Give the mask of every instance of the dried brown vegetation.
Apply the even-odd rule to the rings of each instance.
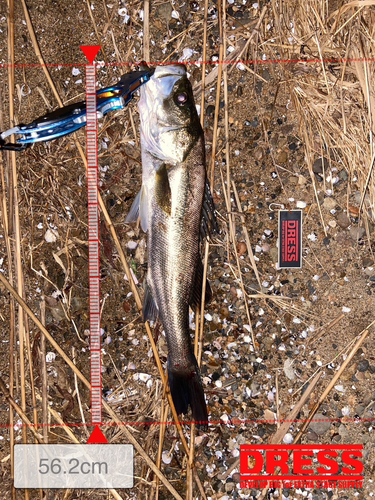
[[[375,0],[351,1],[271,1],[258,6],[204,2],[136,2],[110,4],[97,0],[68,8],[54,2],[8,0],[1,11],[0,130],[31,120],[47,111],[84,97],[84,83],[72,78],[71,68],[14,68],[14,64],[74,63],[82,60],[78,45],[99,43],[104,48],[98,57],[108,63],[178,61],[186,47],[194,50],[189,60],[232,60],[229,64],[190,66],[197,103],[201,95],[202,123],[206,131],[207,161],[223,234],[215,236],[204,254],[205,269],[217,294],[209,310],[213,320],[196,324],[196,349],[207,379],[207,395],[213,421],[226,417],[227,423],[213,424],[207,434],[197,434],[190,426],[152,425],[177,419],[170,410],[163,370],[167,350],[162,335],[156,345],[149,325],[143,326],[140,316],[142,288],[133,282],[130,268],[141,283],[146,269],[145,240],[139,229],[124,226],[123,220],[140,182],[138,120],[135,107],[108,116],[99,132],[99,159],[101,170],[102,303],[105,435],[111,443],[132,442],[136,449],[136,487],[130,491],[15,492],[11,485],[14,442],[85,442],[90,432],[88,325],[87,228],[84,132],[44,145],[35,145],[22,155],[0,152],[1,193],[0,286],[1,383],[2,473],[1,498],[148,498],[215,498],[245,494],[227,480],[238,483],[236,447],[256,437],[265,442],[281,442],[286,432],[307,440],[303,426],[257,425],[254,420],[264,420],[267,411],[281,418],[309,418],[323,405],[328,416],[333,408],[365,406],[364,417],[373,418],[373,396],[366,397],[374,379],[373,322],[374,299],[371,290],[375,209],[374,149],[375,97]],[[306,233],[316,231],[318,244],[304,236],[304,275],[277,271],[265,244],[261,253],[256,249],[268,225],[277,233],[267,205],[273,201],[294,208],[292,199],[300,196],[306,201],[305,217]],[[372,474],[373,438],[365,425],[350,430],[348,440],[367,439],[366,477]],[[343,399],[332,397],[343,354],[351,360],[340,383],[347,392]],[[283,371],[285,344],[295,361],[297,379],[287,381]],[[105,86],[116,80],[122,71],[108,65],[97,74]],[[333,195],[341,212],[342,231],[331,234],[338,226],[327,201]],[[278,185],[270,198],[260,185],[269,183],[271,169],[276,172]],[[351,425],[344,418],[339,430],[331,428],[327,443]],[[317,330],[302,339],[300,330],[314,324]],[[362,371],[358,368],[364,356],[372,368]],[[153,383],[147,386],[138,375],[149,374]],[[344,305],[352,311],[347,321],[341,310]],[[20,419],[32,427],[13,428]],[[346,234],[345,217],[355,231]],[[357,498],[368,498],[369,484]],[[47,229],[57,240],[46,243]],[[138,244],[136,252],[128,247],[129,240]],[[231,419],[251,421],[231,426]],[[313,282],[318,274],[326,276],[326,281]],[[267,316],[260,335],[258,322]],[[278,118],[283,130],[275,132]],[[334,243],[328,251],[326,237]],[[275,389],[277,398],[266,397]]]

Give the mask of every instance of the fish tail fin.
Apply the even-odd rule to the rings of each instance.
[[[187,414],[189,404],[192,412],[192,419],[195,424],[196,422],[197,427],[203,430],[207,430],[208,426],[208,414],[200,372],[195,356],[193,356],[194,367],[191,373],[185,372],[179,372],[171,369],[169,362],[168,363],[168,378],[170,390],[177,414]]]

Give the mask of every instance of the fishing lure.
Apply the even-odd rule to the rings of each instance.
[[[18,125],[4,132],[0,133],[0,150],[22,151],[32,144],[38,142],[49,141],[66,135],[72,133],[86,125],[86,101],[82,101],[63,107],[42,116],[27,125]],[[137,89],[149,80],[155,70],[145,67],[145,69],[124,74],[116,84],[97,91],[97,117],[101,118],[111,111],[125,108],[132,99]],[[5,140],[12,135],[20,136],[15,143],[10,143]]]

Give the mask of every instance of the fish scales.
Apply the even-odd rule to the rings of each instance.
[[[140,215],[142,228],[147,231],[148,267],[144,307],[144,319],[160,319],[165,332],[168,349],[168,379],[177,414],[186,413],[190,404],[194,421],[207,423],[208,417],[199,368],[192,349],[189,326],[189,307],[200,303],[203,269],[200,253],[200,235],[202,228],[202,205],[209,195],[206,179],[204,135],[195,106],[191,86],[187,78],[185,66],[179,65],[164,67],[157,67],[149,82],[142,88],[139,106],[141,122],[142,173],[142,187],[126,220],[130,222],[136,220]],[[213,207],[212,199],[207,199],[206,207]],[[209,284],[206,298],[209,299]],[[211,212],[210,219],[215,219]]]
[[[197,160],[191,157],[185,162],[173,168],[169,173],[169,177],[171,189],[171,216],[161,210],[151,193],[153,215],[151,219],[151,227],[148,241],[150,270],[148,277],[148,284],[157,303],[161,322],[165,330],[170,358],[170,370],[177,368],[187,370],[191,360],[190,351],[189,314],[189,306],[191,293],[195,280],[195,276],[199,254],[199,240],[201,216],[201,209],[204,191],[205,169],[202,159],[202,143],[200,140],[195,147]]]

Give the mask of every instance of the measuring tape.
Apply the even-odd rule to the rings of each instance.
[[[100,317],[100,259],[99,236],[99,212],[98,189],[98,146],[97,141],[96,68],[95,64],[86,65],[86,99],[87,121],[87,145],[86,149],[87,159],[88,214],[89,266],[89,296],[90,330],[91,372],[91,414],[92,424],[102,424],[102,401],[101,350]]]

